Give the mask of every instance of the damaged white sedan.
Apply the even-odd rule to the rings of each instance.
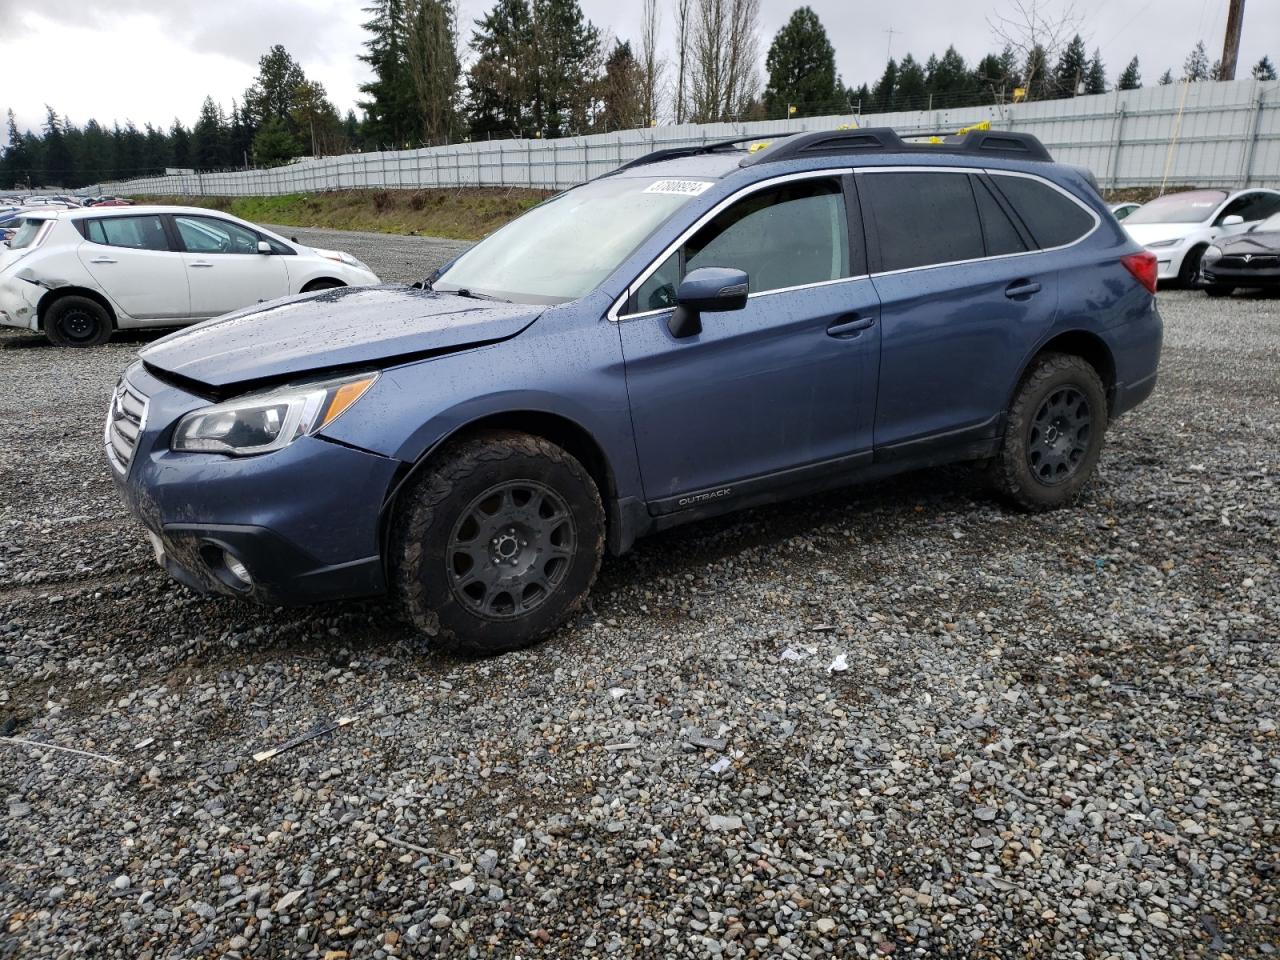
[[[93,346],[105,342],[116,329],[183,326],[279,297],[339,287],[377,284],[380,280],[369,268],[348,253],[306,247],[234,217],[206,209],[162,206],[27,210],[7,248],[0,249],[0,324],[41,332],[58,346]]]

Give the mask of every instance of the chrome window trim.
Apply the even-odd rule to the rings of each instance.
[[[787,174],[748,184],[719,202],[684,231],[645,267],[614,302],[606,314],[608,320],[614,322],[655,315],[673,309],[668,307],[623,315],[621,311],[631,296],[665,261],[672,254],[703,226],[729,206],[752,193],[783,183],[816,178],[840,178],[853,172],[852,166]],[[866,274],[855,276],[748,294],[748,298],[802,289],[813,286],[827,285],[865,278]]]
[[[1035,180],[1053,189],[1074,203],[1093,219],[1093,226],[1078,238],[1066,244],[1011,253],[873,272],[837,279],[750,293],[748,299],[816,287],[945,267],[1016,258],[1065,250],[1083,242],[1093,235],[1102,224],[1101,217],[1083,201],[1051,180],[1037,174],[1021,171],[962,166],[886,165],[809,171],[781,176],[748,185],[720,202],[684,232],[641,272],[614,302],[607,313],[607,318],[612,322],[648,317],[671,311],[670,307],[625,314],[620,313],[634,290],[641,286],[663,262],[698,230],[728,206],[751,193],[782,182],[819,177],[903,172],[984,174],[991,177],[1008,176]]]

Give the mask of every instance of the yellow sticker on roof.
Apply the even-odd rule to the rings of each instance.
[[[691,180],[658,180],[642,191],[646,193],[669,194],[688,196],[696,196],[704,192],[712,186],[712,182]]]

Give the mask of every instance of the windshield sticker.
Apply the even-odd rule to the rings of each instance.
[[[691,180],[660,180],[652,184],[643,191],[645,193],[670,194],[686,196],[697,196],[704,192],[712,186],[712,182]]]

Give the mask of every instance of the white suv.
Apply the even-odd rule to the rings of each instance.
[[[366,266],[348,253],[305,247],[237,218],[200,208],[137,206],[133,207],[26,211],[7,249],[0,248],[0,324],[44,332],[52,343],[63,346],[91,346],[106,342],[114,329],[184,326],[267,300],[334,287],[378,284],[380,279]]]

